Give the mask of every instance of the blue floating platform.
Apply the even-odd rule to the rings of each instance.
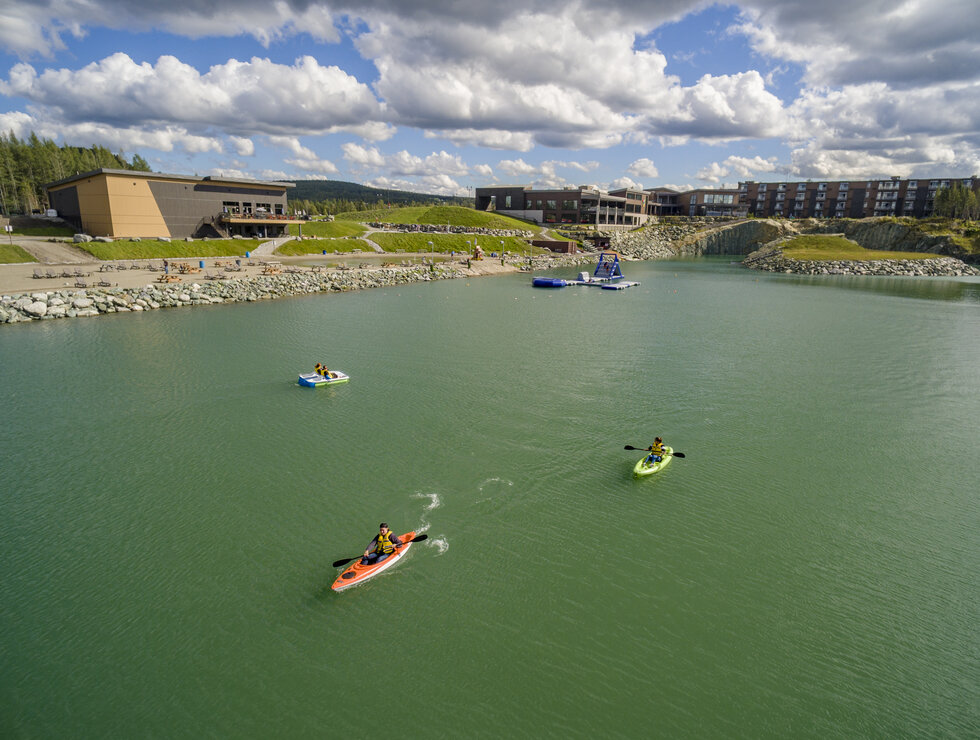
[[[532,287],[561,288],[571,285],[596,286],[609,290],[620,290],[638,285],[639,282],[625,281],[620,268],[618,252],[608,251],[600,254],[599,261],[592,277],[586,272],[580,273],[578,279],[567,280],[558,278],[538,277],[532,277]]]

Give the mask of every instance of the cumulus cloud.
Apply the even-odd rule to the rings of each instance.
[[[658,27],[705,7],[705,0],[633,0],[599,5],[573,0],[558,8],[544,0],[503,0],[493,5],[422,0],[406,5],[395,0],[303,0],[143,3],[136,0],[47,0],[0,4],[0,44],[23,59],[0,82],[0,92],[28,111],[1,114],[15,131],[28,129],[55,138],[90,134],[102,145],[255,156],[254,137],[355,135],[367,143],[339,147],[350,166],[378,168],[391,178],[430,178],[438,167],[452,180],[467,174],[466,164],[449,153],[383,155],[369,144],[390,140],[401,126],[457,146],[525,153],[536,148],[603,149],[650,142],[673,148],[695,140],[729,148],[697,173],[707,182],[776,170],[776,164],[736,149],[737,142],[756,139],[778,140],[791,152],[781,171],[825,177],[842,176],[863,166],[898,172],[938,166],[958,170],[975,166],[980,145],[980,17],[972,0],[869,0],[865,3],[801,0],[735,0],[741,14],[729,33],[742,36],[757,54],[748,66],[683,84],[651,38]],[[32,58],[52,54],[99,27],[141,31],[158,29],[191,38],[249,34],[268,46],[301,34],[327,44],[348,37],[377,73],[369,80],[306,55],[286,65],[263,58],[225,60],[200,70],[172,55],[139,64],[125,54],[114,54],[77,69],[34,67]],[[561,170],[590,171],[559,163],[530,165],[510,156],[498,171],[552,185],[566,184]],[[337,171],[329,158],[288,149],[291,165],[314,175]],[[628,179],[659,177],[655,164],[644,157],[627,167]]]
[[[285,163],[293,166],[302,171],[315,174],[335,174],[340,171],[331,161],[321,158],[312,150],[302,145],[296,137],[280,136],[271,136],[267,138],[272,145],[286,149],[295,156],[284,159]]]
[[[382,189],[402,190],[410,192],[428,193],[441,195],[460,196],[466,194],[466,188],[447,175],[434,174],[411,180],[399,178],[379,177],[367,182],[369,186]]]
[[[739,5],[744,9],[743,20],[733,30],[745,34],[756,51],[767,56],[804,65],[807,82],[813,86],[860,84],[872,81],[886,82],[893,87],[901,88],[979,79],[980,73],[976,60],[980,57],[980,18],[974,0],[902,0],[898,2],[883,0],[855,3],[838,0],[816,4],[806,0],[781,0],[778,4],[760,0],[740,0]]]
[[[117,53],[77,70],[49,69],[39,73],[26,62],[12,67],[8,80],[0,82],[0,93],[17,96],[48,109],[67,122],[94,121],[123,125],[177,124],[188,127],[217,127],[238,136],[285,133],[320,134],[352,129],[363,132],[365,124],[374,123],[379,134],[390,127],[382,118],[382,106],[368,87],[336,66],[323,66],[311,56],[300,57],[293,65],[283,65],[259,58],[216,65],[203,74],[172,56],[161,56],[155,64],[137,63],[124,53]]]
[[[354,165],[366,167],[379,168],[384,166],[385,160],[383,156],[376,147],[364,147],[352,142],[347,142],[342,145],[344,159]]]
[[[229,138],[235,152],[240,156],[253,156],[255,152],[255,148],[254,143],[251,139],[243,137],[231,136]]]
[[[642,190],[644,186],[628,177],[624,176],[612,181],[609,185],[609,190],[615,190],[624,188],[628,188],[636,190]]]
[[[638,177],[657,177],[659,173],[653,161],[648,158],[641,158],[632,162],[627,169],[627,172]]]
[[[765,159],[757,155],[751,158],[733,155],[728,157],[722,162],[713,162],[697,172],[696,177],[700,180],[713,183],[719,183],[724,178],[734,175],[746,178],[757,173],[772,172],[777,169],[777,157]]]
[[[340,36],[328,3],[292,2],[285,0],[270,3],[257,0],[213,0],[206,4],[185,0],[148,4],[134,0],[51,0],[41,3],[5,3],[0,6],[0,44],[24,58],[37,55],[50,56],[53,51],[64,48],[63,34],[82,37],[86,28],[100,27],[141,31],[160,29],[191,38],[251,35],[265,46],[303,32],[322,42],[337,42]]]

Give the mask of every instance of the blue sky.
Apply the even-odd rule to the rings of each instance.
[[[430,193],[467,195],[476,186],[493,184],[709,187],[756,181],[980,175],[980,17],[974,0],[848,0],[753,0],[724,4],[691,1],[623,0],[616,2],[501,0],[492,4],[446,0],[262,1],[49,0],[28,3],[0,4],[0,130],[82,146],[97,144],[145,157],[155,171],[278,179],[328,178]]]

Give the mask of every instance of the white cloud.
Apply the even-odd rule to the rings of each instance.
[[[502,160],[498,163],[497,168],[509,176],[524,176],[538,173],[539,169],[534,166],[526,163],[523,159],[519,158],[515,160]]]
[[[342,145],[343,155],[344,159],[355,165],[376,168],[380,168],[384,166],[385,161],[384,157],[376,147],[364,147],[352,142],[347,142]]]
[[[253,156],[255,152],[254,142],[249,138],[234,136],[230,136],[230,141],[235,152],[240,156]]]
[[[627,172],[638,177],[657,177],[659,173],[653,161],[648,158],[641,158],[632,162],[627,169]]]
[[[219,127],[234,135],[298,133],[313,134],[351,130],[376,137],[390,135],[390,125],[382,120],[382,107],[368,87],[335,66],[323,67],[313,58],[306,55],[289,67],[256,57],[246,62],[235,60],[211,67],[205,74],[171,56],[161,56],[155,64],[137,63],[124,53],[117,53],[77,70],[49,69],[39,73],[30,65],[21,62],[11,69],[8,81],[0,82],[0,93],[24,98],[69,122],[90,121],[112,121],[119,125],[179,125],[204,128]]]
[[[613,190],[624,188],[628,188],[636,190],[642,190],[644,186],[628,177],[624,176],[611,181],[608,189]]]
[[[271,3],[254,0],[213,0],[205,5],[193,2],[147,3],[128,0],[53,0],[43,3],[6,3],[0,6],[0,44],[21,57],[36,55],[47,56],[65,46],[61,37],[65,32],[81,38],[85,27],[101,27],[136,31],[163,30],[191,38],[250,35],[266,46],[299,33],[305,33],[322,42],[338,42],[340,37],[329,9],[324,3],[310,4],[279,0]]]
[[[475,165],[472,169],[475,173],[489,179],[494,177],[493,168],[489,165],[484,164]]]

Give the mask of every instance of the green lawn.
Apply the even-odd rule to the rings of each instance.
[[[9,244],[0,244],[0,263],[7,264],[17,263],[36,262],[35,258],[28,253],[19,246],[7,243]]]
[[[289,225],[290,234],[297,235],[301,229],[303,236],[314,236],[324,238],[341,238],[349,236],[361,236],[367,228],[356,221],[344,220],[336,220],[331,222],[321,221],[312,221],[303,223],[301,227],[294,225]]]
[[[78,247],[90,253],[99,260],[168,258],[198,258],[240,256],[254,249],[266,240],[250,239],[230,239],[226,240],[197,240],[190,242],[179,240],[168,242],[154,240],[135,241],[125,240],[117,240],[108,243],[94,241],[74,244]]]
[[[787,259],[823,261],[838,260],[855,260],[862,261],[912,259],[921,260],[937,258],[941,255],[916,252],[898,252],[866,249],[852,241],[840,236],[816,235],[803,235],[792,238],[779,246]]]
[[[474,228],[511,229],[529,230],[537,234],[541,229],[536,225],[491,212],[478,211],[458,206],[423,206],[373,210],[343,213],[335,216],[337,220],[353,221],[362,223],[375,222],[406,224],[423,224],[442,225],[446,224]]]
[[[285,243],[276,250],[276,255],[289,256],[320,255],[325,250],[329,253],[333,252],[348,253],[360,251],[373,252],[372,246],[362,239],[337,238],[333,239],[293,240]]]
[[[438,253],[447,253],[452,251],[471,254],[475,243],[479,245],[488,256],[492,251],[499,253],[502,248],[511,253],[526,254],[530,245],[524,240],[517,237],[493,237],[481,235],[433,233],[388,233],[374,232],[369,238],[387,252],[397,251],[423,253],[434,251]],[[535,248],[534,253],[540,254],[548,251]],[[501,248],[501,241],[505,242]]]

